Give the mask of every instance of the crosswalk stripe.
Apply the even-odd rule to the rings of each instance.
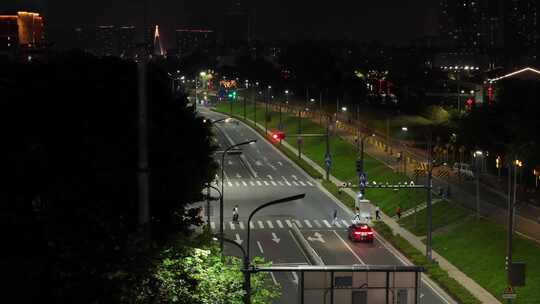
[[[306,184],[301,181],[298,182],[303,186],[306,186]]]
[[[331,227],[330,223],[326,220],[323,220],[324,224],[329,228],[331,228]]]
[[[317,227],[320,227],[318,228],[322,227],[318,220],[313,220]]]
[[[278,181],[278,184],[281,186],[285,185],[280,181]]]
[[[298,186],[298,183],[295,181],[291,182],[296,186]]]
[[[257,185],[259,186],[263,186],[262,185],[261,181],[257,181]]]
[[[284,227],[281,221],[280,220],[276,220],[277,224],[278,224],[279,228],[284,228]]]
[[[229,187],[232,187],[233,186],[232,182],[229,181],[228,183]]]
[[[268,186],[270,184],[266,181],[263,181],[266,186]]]
[[[341,228],[341,224],[340,226],[339,221],[336,221],[335,224],[337,227]]]
[[[286,180],[286,184],[289,186],[291,186],[291,183],[287,181]]]
[[[255,183],[252,181],[250,181],[251,186],[255,186]]]
[[[296,223],[299,228],[302,228],[303,227],[300,221],[299,220],[295,220]]]
[[[247,186],[247,183],[244,181],[242,181],[243,185],[246,186]]]
[[[255,227],[253,222],[249,222],[250,228],[251,229],[255,229]]]
[[[311,182],[307,181],[307,184],[310,186],[314,186]]]
[[[235,230],[235,226],[233,222],[229,222],[229,223],[231,230]]]
[[[293,227],[293,226],[290,220],[286,220],[287,225],[291,228]]]
[[[215,229],[215,223],[213,222],[210,223],[212,229]]]
[[[347,227],[349,226],[349,225],[347,221],[346,220],[342,220],[342,221],[346,228]]]
[[[266,221],[270,229],[274,229],[274,227],[271,221],[269,220]]]
[[[274,186],[277,186],[276,182],[272,181],[271,180],[271,184]]]
[[[258,221],[258,226],[259,224],[260,229],[264,229],[264,226],[262,221]]]
[[[305,220],[304,221],[309,228],[312,228],[312,225],[307,219]]]
[[[240,229],[244,230],[244,226],[243,222],[239,222]]]
[[[240,186],[240,184],[237,180],[236,185],[236,186]]]

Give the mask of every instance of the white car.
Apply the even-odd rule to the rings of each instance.
[[[475,174],[472,167],[469,164],[465,163],[459,163],[455,162],[452,168],[452,169],[456,174],[460,174],[466,177],[467,178],[473,179],[475,176]]]

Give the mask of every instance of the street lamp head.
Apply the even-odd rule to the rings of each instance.
[[[405,126],[400,129],[404,132],[408,132],[408,127],[405,127]]]
[[[474,152],[474,157],[479,157],[483,156],[484,153],[482,152],[484,151],[478,150]]]
[[[342,111],[345,112],[347,112],[347,107],[342,107]]]
[[[285,94],[289,94],[289,91],[287,90],[285,90]]]
[[[205,75],[207,74],[203,71],[204,72],[200,72],[200,76],[203,77],[207,76]]]

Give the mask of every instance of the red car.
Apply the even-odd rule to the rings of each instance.
[[[373,243],[374,237],[374,233],[372,229],[372,228],[365,224],[354,224],[348,227],[348,235],[350,240],[357,242],[361,242],[361,241]]]

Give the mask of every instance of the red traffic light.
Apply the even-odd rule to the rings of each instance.
[[[278,132],[275,132],[271,135],[273,139],[277,141],[278,140],[282,140],[286,137],[285,136],[284,132],[280,131],[276,131]]]

